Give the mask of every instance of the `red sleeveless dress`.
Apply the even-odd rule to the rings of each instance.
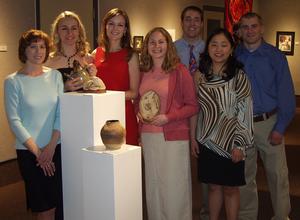
[[[105,60],[105,53],[101,47],[97,47],[96,51],[94,64],[96,65],[97,69],[97,76],[101,78],[105,84],[107,90],[124,91],[129,90],[130,86],[129,74],[129,70],[127,58],[127,53],[128,55],[127,49],[123,49],[119,51],[109,53],[107,58]],[[138,145],[138,126],[133,104],[131,100],[126,100],[125,106],[126,128],[126,143],[133,145]]]

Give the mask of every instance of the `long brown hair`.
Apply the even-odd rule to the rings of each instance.
[[[171,37],[167,30],[161,27],[156,27],[154,28],[148,32],[143,43],[141,55],[141,71],[146,72],[150,71],[153,67],[153,62],[152,58],[148,52],[148,45],[150,37],[154,32],[159,32],[166,38],[167,46],[167,52],[162,65],[162,69],[167,72],[168,72],[176,68],[177,65],[180,61],[179,56],[178,58],[177,52]]]
[[[121,48],[126,48],[128,51],[128,59],[129,61],[132,55],[133,51],[133,50],[131,46],[131,32],[129,18],[127,14],[124,10],[118,8],[114,8],[107,12],[107,13],[104,17],[101,24],[101,31],[98,38],[98,43],[100,47],[104,47],[106,55],[109,51],[110,47],[109,40],[107,35],[106,26],[109,20],[114,17],[119,15],[123,16],[123,17],[125,21],[125,25],[126,31],[121,40]]]
[[[82,22],[80,18],[76,13],[69,11],[65,11],[61,13],[60,13],[55,19],[52,25],[51,33],[51,37],[53,42],[53,55],[55,56],[62,53],[62,49],[61,40],[58,35],[58,28],[59,24],[63,19],[68,18],[72,18],[77,21],[79,30],[79,38],[77,43],[76,44],[76,48],[78,53],[82,56],[83,56],[87,55],[90,49],[89,43],[87,41],[86,32]]]

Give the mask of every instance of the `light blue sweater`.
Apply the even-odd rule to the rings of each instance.
[[[59,95],[63,93],[63,84],[61,74],[57,70],[49,69],[45,69],[45,71],[41,76],[33,77],[16,72],[7,77],[4,83],[5,107],[8,121],[12,130],[16,137],[16,149],[27,149],[23,144],[28,138],[32,137],[38,146],[42,148],[48,144],[52,136],[53,130],[60,130]]]

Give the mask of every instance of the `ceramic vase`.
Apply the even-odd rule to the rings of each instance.
[[[119,120],[107,120],[105,124],[102,128],[100,133],[102,140],[103,143],[108,150],[113,150],[120,149],[123,144],[124,144],[125,140],[125,130],[123,126],[121,124]]]

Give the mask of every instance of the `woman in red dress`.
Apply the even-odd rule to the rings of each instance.
[[[97,68],[97,76],[101,78],[105,84],[107,89],[110,90],[125,91],[126,105],[126,144],[138,145],[138,132],[137,119],[134,110],[132,100],[136,98],[138,93],[139,77],[140,77],[138,55],[133,50],[130,43],[131,41],[131,37],[129,19],[125,11],[117,8],[113,8],[107,13],[103,19],[101,28],[101,32],[98,39],[99,47],[93,51],[94,58],[94,62]]]

